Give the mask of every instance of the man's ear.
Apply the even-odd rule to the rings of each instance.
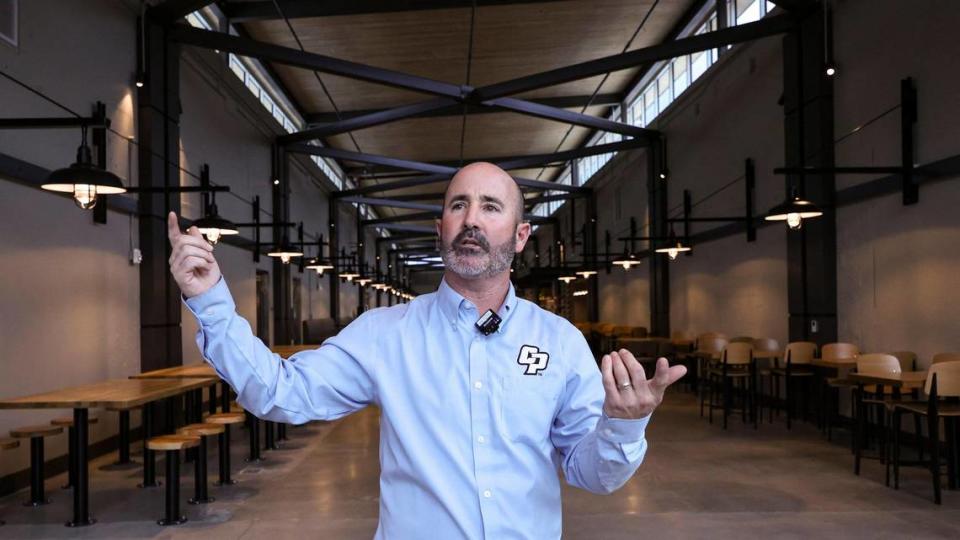
[[[518,224],[515,236],[515,252],[518,253],[522,252],[531,234],[531,226],[529,222],[526,221],[522,221]]]

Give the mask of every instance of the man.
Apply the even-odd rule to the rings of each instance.
[[[656,376],[648,381],[640,364],[625,349],[603,356],[600,373],[584,338],[569,322],[515,296],[508,274],[513,255],[522,250],[530,234],[530,224],[523,222],[522,194],[512,178],[493,164],[478,163],[462,168],[448,186],[437,228],[446,271],[437,292],[420,296],[408,304],[368,311],[316,350],[298,353],[284,363],[254,336],[248,323],[239,316],[209,246],[194,227],[185,236],[179,232],[175,215],[170,214],[171,270],[200,326],[197,341],[204,356],[233,387],[242,406],[262,418],[291,423],[336,419],[374,403],[381,408],[381,478],[380,519],[376,538],[401,539],[436,538],[559,538],[561,533],[559,466],[569,484],[597,493],[612,493],[631,477],[646,453],[645,428],[665,389],[685,373],[683,366],[668,367],[666,359],[658,359]],[[490,309],[503,320],[488,336],[475,324]]]

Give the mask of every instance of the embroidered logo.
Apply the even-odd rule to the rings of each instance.
[[[529,345],[523,345],[520,350],[517,361],[518,363],[526,368],[524,372],[525,375],[540,375],[542,371],[546,369],[549,361],[549,354],[546,352],[541,352],[537,347]]]

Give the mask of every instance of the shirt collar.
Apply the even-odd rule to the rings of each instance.
[[[445,277],[441,282],[437,292],[437,298],[439,303],[439,307],[445,318],[455,325],[457,324],[460,319],[461,308],[465,310],[471,307],[475,308],[473,304],[447,284]],[[518,301],[513,283],[511,281],[503,304],[498,313],[502,320],[498,332],[502,331],[509,318],[516,309]],[[469,323],[471,329],[476,321],[474,320]],[[479,318],[480,314],[478,312],[475,317]]]

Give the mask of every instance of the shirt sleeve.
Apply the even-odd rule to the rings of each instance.
[[[623,486],[634,474],[642,462],[647,449],[645,432],[650,416],[640,419],[616,419],[608,417],[601,411],[605,396],[600,372],[583,336],[571,329],[570,336],[564,351],[573,365],[569,372],[559,408],[552,427],[551,438],[560,455],[562,469],[568,484],[599,494],[609,494]]]
[[[313,420],[334,420],[376,402],[374,360],[378,357],[368,312],[316,349],[299,352],[284,361],[254,335],[248,322],[237,314],[236,306],[225,281],[222,277],[215,286],[201,294],[185,300],[185,304],[197,319],[200,326],[196,340],[202,356],[237,393],[239,404],[258,417],[274,421],[298,424]]]

